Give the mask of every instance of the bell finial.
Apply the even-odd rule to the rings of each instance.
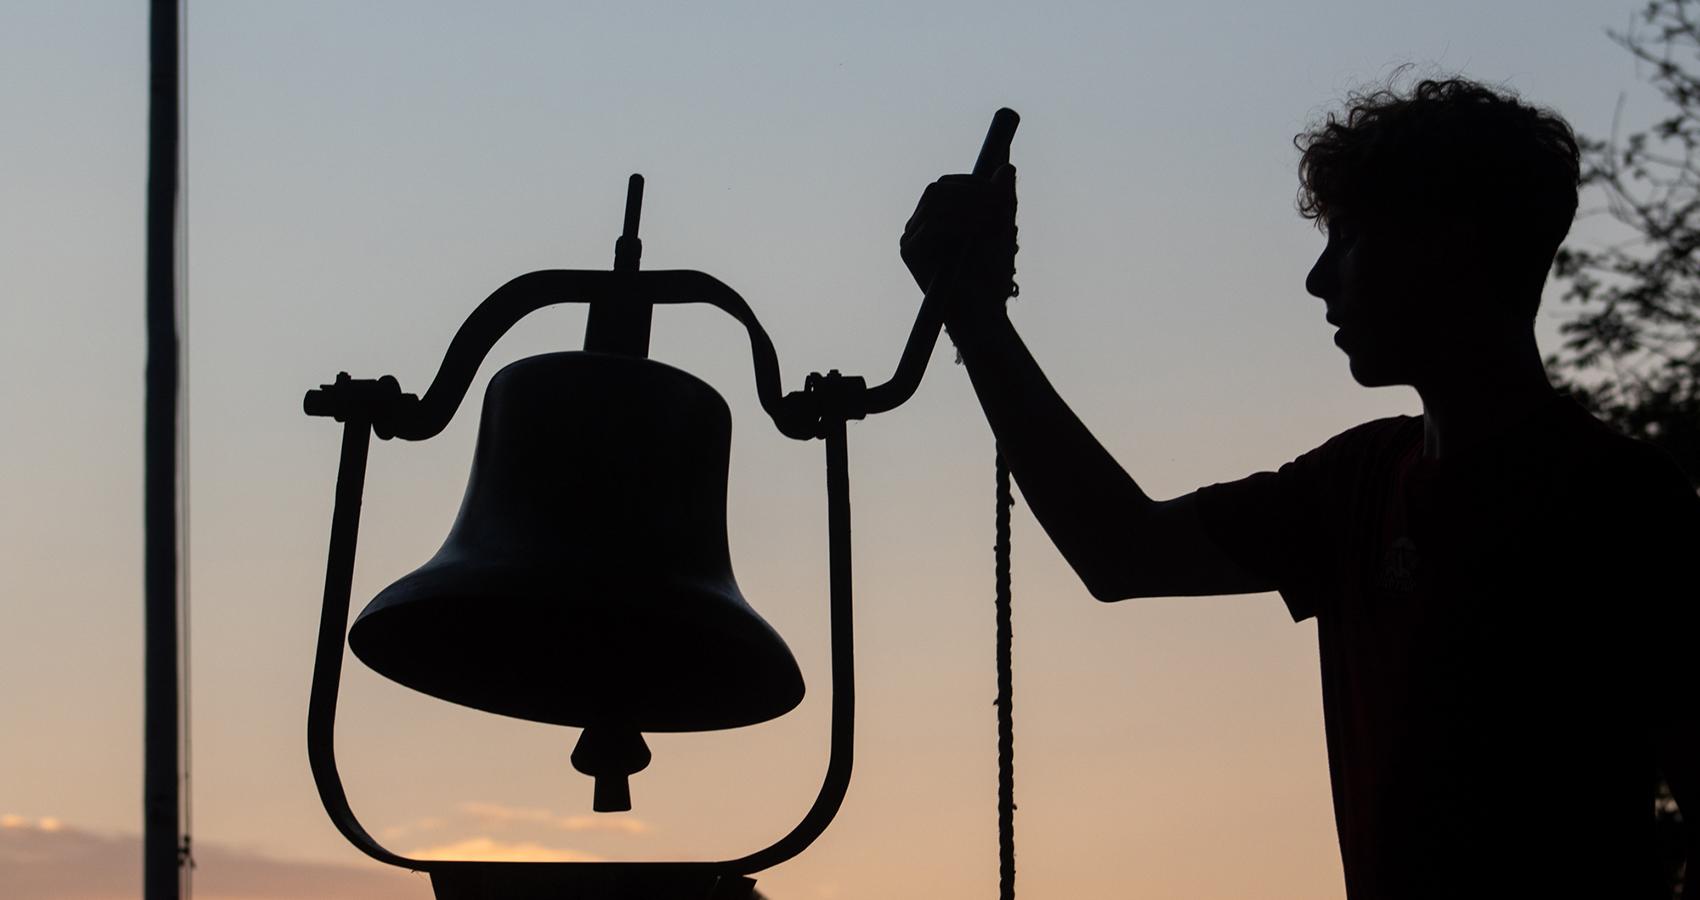
[[[653,303],[625,296],[619,299],[598,300],[590,304],[584,348],[588,351],[642,357],[647,356],[652,319]],[[634,173],[629,179],[622,234],[616,242],[613,271],[634,272],[638,270],[642,251],[642,243],[638,236],[645,181],[642,175]]]

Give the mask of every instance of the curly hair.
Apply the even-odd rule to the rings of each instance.
[[[1293,139],[1300,152],[1298,210],[1321,227],[1344,214],[1368,223],[1421,230],[1460,220],[1478,225],[1504,252],[1498,263],[1515,279],[1544,276],[1575,215],[1580,168],[1578,143],[1569,124],[1555,112],[1526,104],[1515,95],[1463,78],[1419,81],[1407,94],[1389,86],[1351,95],[1342,114],[1333,113]]]

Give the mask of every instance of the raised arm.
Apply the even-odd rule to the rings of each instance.
[[[1053,388],[1005,315],[1015,248],[1013,168],[1005,166],[988,185],[962,176],[948,176],[928,188],[906,229],[902,245],[904,259],[920,284],[929,285],[937,277],[950,292],[946,325],[964,360],[979,400],[1012,473],[1039,522],[1094,597],[1104,602],[1143,596],[1204,595],[1258,592],[1275,588],[1266,579],[1245,571],[1212,542],[1201,522],[1194,493],[1166,501],[1152,501],[1093,436]]]
[[[1240,568],[1208,536],[1200,520],[1194,493],[1165,501],[1153,501],[1102,446],[1056,392],[1007,319],[1000,314],[977,327],[969,339],[961,326],[953,330],[980,403],[1025,499],[1051,539],[1096,600],[1112,601],[1135,597],[1248,593],[1272,590],[1274,586]]]

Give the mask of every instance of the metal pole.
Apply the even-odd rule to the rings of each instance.
[[[145,400],[144,571],[144,715],[143,880],[145,900],[177,900],[180,896],[180,743],[178,615],[179,611],[177,454],[179,359],[176,313],[177,279],[176,260],[179,147],[179,10],[177,0],[151,0],[148,171],[146,202],[146,301],[147,347]]]

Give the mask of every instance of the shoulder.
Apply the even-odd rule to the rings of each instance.
[[[1383,471],[1414,446],[1420,446],[1422,435],[1422,418],[1408,415],[1372,420],[1345,430],[1300,456],[1282,468],[1316,476],[1347,478]]]
[[[1561,460],[1560,470],[1572,488],[1617,508],[1649,504],[1673,504],[1678,507],[1691,506],[1700,513],[1700,497],[1676,460],[1665,450],[1647,441],[1625,435],[1573,404],[1567,404],[1554,447]]]
[[[1367,448],[1397,440],[1412,433],[1421,435],[1422,421],[1420,416],[1398,415],[1371,420],[1349,428],[1326,441],[1321,447],[1352,447]]]
[[[1558,463],[1551,475],[1565,506],[1557,520],[1605,555],[1621,560],[1663,558],[1672,562],[1689,557],[1700,544],[1700,494],[1669,452],[1647,441],[1626,436],[1578,408],[1569,416],[1557,451]]]
[[[1387,464],[1379,461],[1397,458],[1396,448],[1408,445],[1413,434],[1420,443],[1420,420],[1406,415],[1374,420],[1351,427],[1272,470],[1259,471],[1241,479],[1204,486],[1194,493],[1206,520],[1239,516],[1249,509],[1269,509],[1313,506],[1384,469]]]

